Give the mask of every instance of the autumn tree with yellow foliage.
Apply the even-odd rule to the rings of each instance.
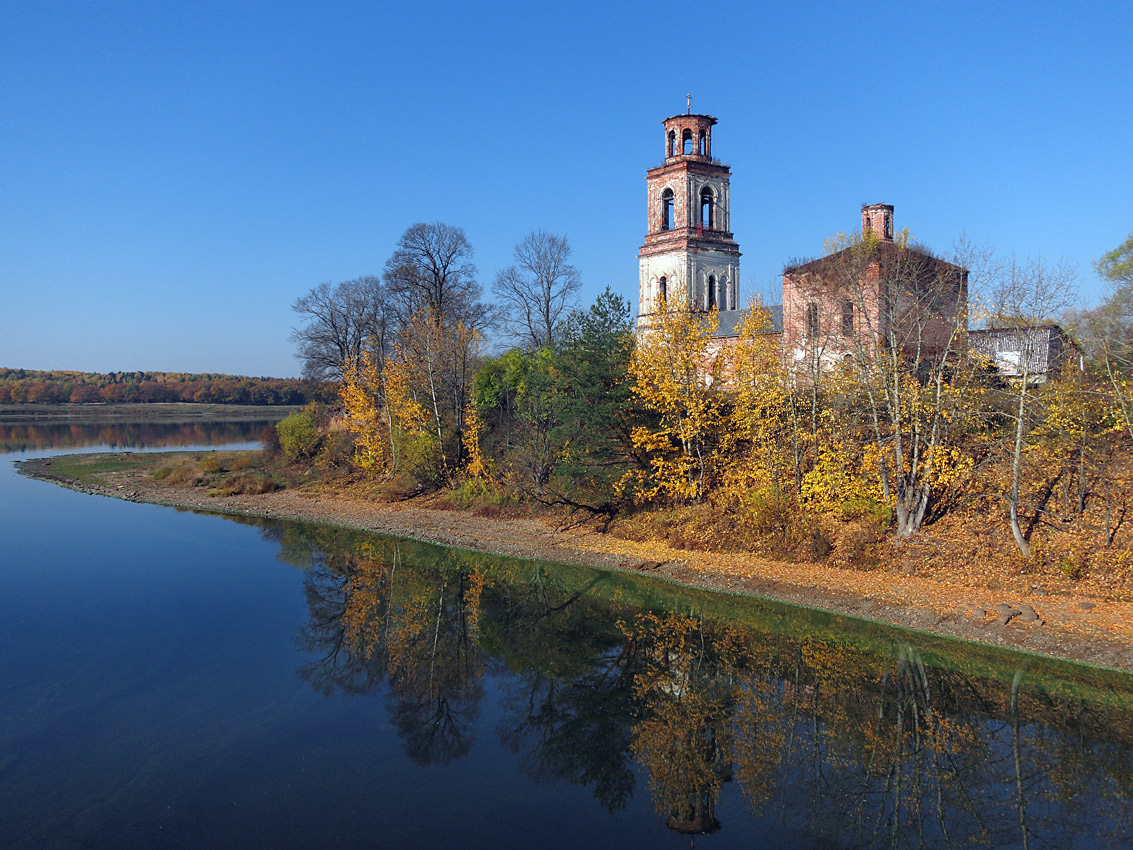
[[[765,495],[781,492],[789,488],[794,478],[795,452],[788,451],[795,419],[793,388],[783,367],[779,338],[771,333],[772,323],[770,312],[757,301],[751,301],[740,325],[738,341],[727,352],[727,384],[731,405],[720,449],[732,460],[726,466],[724,478],[728,486],[742,493]]]
[[[915,535],[925,523],[935,490],[947,476],[971,465],[957,448],[971,411],[968,402],[973,373],[966,355],[967,302],[970,279],[984,270],[981,252],[960,244],[950,263],[913,244],[905,231],[893,241],[882,241],[869,229],[866,234],[828,241],[829,253],[811,284],[803,275],[797,281],[804,291],[809,284],[828,303],[842,303],[842,311],[820,337],[832,351],[825,373],[843,376],[841,408],[855,414],[862,413],[872,450],[858,454],[862,462],[876,464],[876,478],[882,500],[893,509],[897,539]],[[844,468],[845,458],[833,457],[830,469]]]
[[[438,483],[447,479],[464,459],[466,419],[470,407],[468,394],[480,344],[480,335],[460,321],[448,321],[427,307],[409,318],[381,367],[372,357],[364,355],[359,365],[346,371],[341,389],[348,427],[355,433],[355,463],[363,469],[388,475],[402,470],[418,480]]]
[[[634,382],[632,390],[654,417],[653,423],[635,426],[631,434],[633,445],[647,460],[649,484],[644,493],[649,497],[660,495],[678,499],[699,500],[710,484],[713,455],[723,420],[722,380],[725,363],[714,340],[719,321],[718,311],[694,312],[679,304],[662,299],[651,316],[648,330],[640,336],[630,361],[629,373]]]

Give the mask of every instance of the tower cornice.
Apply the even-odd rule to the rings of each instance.
[[[670,157],[664,164],[647,170],[646,179],[650,180],[668,173],[678,173],[685,172],[713,176],[725,177],[730,176],[730,166],[717,162],[711,162],[692,155],[686,156]]]
[[[717,123],[717,119],[713,116],[699,113],[678,113],[663,119],[661,123],[667,126],[670,122],[679,123],[685,122],[694,123],[701,123],[709,126],[713,126]]]
[[[704,252],[711,251],[731,256],[738,259],[742,255],[731,233],[718,231],[697,236],[694,229],[689,229],[657,235],[649,235],[639,250],[639,257],[651,256],[679,251]]]

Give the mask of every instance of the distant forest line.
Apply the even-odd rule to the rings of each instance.
[[[325,382],[293,378],[248,377],[208,373],[199,374],[145,371],[96,373],[62,370],[36,370],[0,368],[0,404],[19,404],[172,403],[177,402],[246,405],[302,405],[314,401],[328,402],[336,398],[335,387]]]

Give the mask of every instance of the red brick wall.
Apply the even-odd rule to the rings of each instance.
[[[918,296],[895,292],[886,296],[883,270],[887,267],[880,261],[872,261],[859,275],[846,266],[839,266],[836,255],[802,270],[783,275],[783,344],[789,361],[799,350],[813,351],[816,345],[825,360],[833,361],[863,345],[873,347],[887,332],[882,307],[892,297],[895,337],[909,355],[919,342],[923,355],[939,351],[950,342],[954,328],[966,328],[967,284],[961,270],[942,261],[907,254],[902,258],[917,265],[925,291]],[[842,331],[842,299],[848,299],[854,304],[854,334],[848,339]],[[818,307],[818,337],[808,337],[807,306],[811,302]],[[906,280],[910,269],[903,269],[899,278]]]

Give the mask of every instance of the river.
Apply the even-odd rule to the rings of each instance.
[[[1133,847],[1133,677],[889,628],[789,606],[685,589],[624,574],[497,557],[311,524],[227,518],[80,494],[17,475],[10,461],[72,451],[178,449],[247,444],[260,425],[2,427],[0,437],[0,807],[0,848],[689,847],[1107,847]]]

